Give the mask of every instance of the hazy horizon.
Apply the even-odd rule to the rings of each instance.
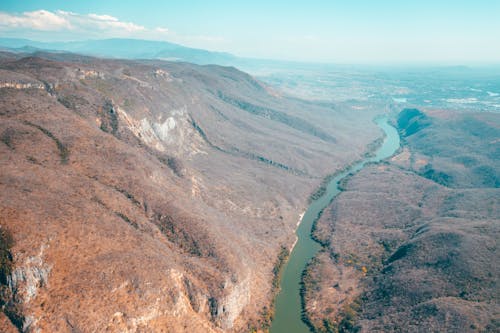
[[[443,65],[500,64],[500,38],[494,31],[500,31],[500,21],[494,18],[500,16],[500,3],[484,0],[469,3],[462,1],[422,1],[412,4],[393,1],[343,3],[339,2],[315,1],[296,3],[255,1],[248,3],[186,1],[181,3],[149,1],[147,6],[120,2],[113,0],[104,2],[67,3],[63,1],[33,1],[27,2],[5,1],[0,4],[0,36],[6,38],[24,38],[39,41],[75,41],[112,38],[129,38],[172,42],[190,47],[230,53],[242,57],[318,63],[365,64],[416,64]]]

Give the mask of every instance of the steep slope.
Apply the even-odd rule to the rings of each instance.
[[[471,114],[448,111],[422,111],[413,109],[400,112],[397,123],[404,143],[400,153],[389,162],[370,166],[354,176],[344,185],[345,191],[338,196],[318,221],[314,235],[325,245],[324,250],[309,267],[304,279],[307,317],[318,331],[404,332],[445,331],[458,332],[497,331],[499,307],[497,290],[499,271],[496,264],[500,222],[500,193],[496,180],[498,176],[498,140],[500,119],[498,114]],[[490,171],[485,175],[485,167]]]
[[[44,54],[42,58],[3,54],[0,61],[0,113],[1,187],[0,226],[13,240],[5,243],[1,301],[8,319],[0,321],[21,330],[64,331],[168,331],[190,332],[243,331],[267,326],[271,310],[273,273],[282,247],[289,248],[295,239],[293,233],[299,213],[304,209],[308,195],[324,176],[359,158],[367,145],[380,134],[371,120],[377,110],[358,112],[333,105],[326,106],[279,97],[267,87],[234,68],[179,63],[115,61],[63,54]],[[366,129],[354,138],[350,134],[359,126]]]

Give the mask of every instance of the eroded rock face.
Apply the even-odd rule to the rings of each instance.
[[[233,68],[158,62],[145,63],[91,59],[76,63],[51,61],[37,58],[0,59],[0,74],[9,80],[16,75],[34,83],[43,83],[44,89],[0,88],[0,224],[12,233],[14,241],[10,249],[13,260],[8,284],[20,314],[20,326],[32,331],[134,332],[171,330],[181,332],[237,332],[260,327],[263,307],[269,307],[273,265],[282,245],[288,247],[293,243],[296,217],[305,205],[308,195],[323,176],[361,156],[365,145],[379,135],[369,113],[353,116],[348,111],[339,118],[329,107],[271,96],[257,81]],[[219,91],[235,100],[245,101],[262,112],[256,114],[219,98]],[[355,149],[345,132],[361,123],[367,124],[367,131],[356,138]],[[314,135],[314,128],[332,134],[326,140]],[[261,115],[264,111],[281,117],[270,118]],[[294,120],[290,127],[286,119]],[[302,119],[308,126],[300,126]]]
[[[43,258],[44,247],[42,246],[40,253],[36,256],[28,257],[21,265],[17,265],[15,269],[8,278],[8,282],[9,288],[19,296],[24,303],[29,303],[32,298],[36,297],[39,288],[47,285],[51,267],[44,263]]]
[[[117,110],[121,118],[124,119],[127,127],[136,137],[150,147],[161,152],[172,151],[184,157],[188,157],[193,154],[202,153],[207,153],[202,149],[205,146],[203,140],[192,126],[191,120],[186,106],[179,109],[170,110],[161,115],[156,119],[152,121],[147,118],[143,118],[139,120],[134,119],[123,109],[117,106]]]
[[[156,326],[166,317],[171,317],[180,320],[186,320],[191,317],[191,323],[198,321],[198,325],[202,324],[207,308],[207,300],[206,295],[199,294],[193,294],[191,290],[187,287],[190,283],[183,273],[175,269],[170,269],[165,276],[169,280],[172,285],[162,290],[158,290],[156,299],[138,312],[133,315],[118,311],[112,314],[107,325],[106,329],[110,331],[123,332],[140,332]],[[119,290],[126,290],[131,287],[130,282],[127,281],[111,292],[119,292]],[[209,325],[205,325],[206,332],[216,332],[218,329]]]
[[[23,89],[43,89],[45,88],[43,84],[39,83],[32,83],[12,82],[0,82],[0,88],[4,88]]]
[[[46,246],[42,245],[38,254],[33,255],[25,258],[13,258],[18,263],[14,269],[7,277],[8,296],[9,294],[11,299],[4,299],[3,301],[11,302],[18,305],[16,307],[29,307],[31,302],[35,300],[40,290],[48,285],[50,272],[52,267],[44,261],[44,251]],[[36,326],[38,319],[31,315],[21,317],[23,320],[22,330],[26,331]],[[17,322],[16,325],[21,326]],[[17,315],[21,316],[18,312]]]
[[[225,285],[226,296],[222,299],[218,305],[215,317],[220,326],[224,329],[231,329],[234,325],[235,320],[236,320],[245,306],[247,306],[250,300],[250,282],[248,277],[239,283],[232,284],[226,281]]]

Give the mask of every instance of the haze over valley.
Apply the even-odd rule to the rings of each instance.
[[[367,17],[367,8],[418,20],[400,9],[441,8],[425,1],[419,8],[366,4],[355,16],[353,5],[325,4],[280,6],[262,3],[233,5],[216,1],[212,7],[193,2],[190,6],[157,4],[157,12],[129,4],[88,2],[93,11],[55,1],[42,8],[10,2],[0,5],[0,276],[0,332],[496,332],[500,330],[498,243],[500,223],[500,64],[487,33],[473,43],[465,32],[463,59],[449,54],[462,49],[449,43],[430,48],[450,32],[444,28],[425,44],[414,34],[414,45],[430,47],[410,57],[398,32],[387,32],[380,21],[373,21],[373,33],[386,48],[371,44],[367,27],[363,25],[340,38],[337,31],[341,13],[355,21]],[[485,19],[475,29],[487,27],[491,13],[458,4],[445,21],[454,28],[467,10]],[[253,14],[261,25],[252,31],[244,13]],[[395,16],[390,22],[409,34],[409,27]],[[295,24],[303,28],[308,37],[295,33]],[[320,9],[339,20],[332,24]],[[211,15],[226,13],[217,24]],[[430,13],[429,26],[438,26]],[[484,52],[469,51],[473,46]]]

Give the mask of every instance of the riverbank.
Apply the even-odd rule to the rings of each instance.
[[[327,246],[313,260],[304,276],[304,304],[305,314],[316,332],[358,331],[363,332],[415,332],[428,331],[451,332],[487,332],[499,330],[495,319],[499,309],[494,290],[498,283],[498,269],[492,264],[497,256],[494,245],[498,235],[500,198],[498,185],[492,175],[484,172],[494,161],[494,148],[491,144],[499,135],[491,126],[498,117],[490,114],[457,114],[449,111],[446,120],[432,118],[428,113],[412,110],[403,110],[398,117],[398,125],[404,140],[400,152],[389,160],[368,164],[359,172],[342,180],[343,191],[324,212],[316,225],[314,236]],[[476,160],[484,165],[479,169],[477,163],[465,163],[458,156],[467,156],[467,161]],[[409,115],[417,119],[405,120]]]
[[[345,177],[362,169],[366,163],[379,161],[392,155],[394,151],[399,148],[399,137],[395,128],[389,125],[386,118],[378,118],[376,121],[378,126],[385,132],[386,137],[382,145],[373,157],[369,157],[357,163],[330,179],[326,185],[324,193],[311,202],[302,219],[297,229],[297,240],[293,247],[288,261],[285,265],[280,285],[280,291],[276,299],[275,308],[275,316],[271,326],[271,333],[310,332],[310,328],[306,325],[302,319],[302,299],[300,293],[302,282],[302,276],[307,264],[315,257],[322,246],[311,237],[311,232],[314,222],[320,217],[321,213],[340,192],[339,184]]]
[[[303,213],[299,214],[299,218],[297,224],[296,223],[295,233],[296,233],[299,226],[302,220],[305,213],[305,210]],[[290,249],[290,253],[292,252],[294,248],[297,243],[298,239],[297,235],[295,238],[295,240]]]

